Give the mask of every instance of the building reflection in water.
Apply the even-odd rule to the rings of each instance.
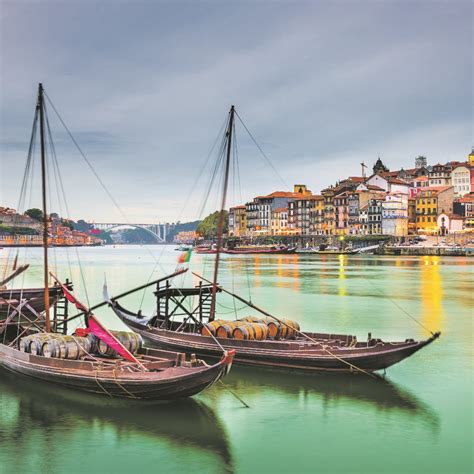
[[[433,331],[443,330],[444,317],[443,302],[443,282],[441,274],[440,261],[440,256],[425,256],[420,259],[420,286],[422,310],[422,321],[424,325]]]
[[[347,277],[346,276],[346,271],[345,267],[347,263],[347,258],[344,254],[340,254],[338,255],[339,267],[339,274],[338,272],[339,285],[338,292],[339,296],[346,296],[347,294],[347,282],[345,281]]]

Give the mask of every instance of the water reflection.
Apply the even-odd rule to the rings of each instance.
[[[422,321],[424,325],[433,330],[443,330],[444,314],[442,303],[443,301],[443,284],[440,272],[440,256],[422,257],[420,281],[421,289],[422,315]]]
[[[333,374],[324,375],[288,373],[283,371],[241,367],[233,367],[232,371],[226,379],[226,384],[230,386],[244,398],[254,395],[260,396],[266,392],[271,396],[283,394],[296,398],[310,401],[312,397],[321,398],[325,409],[330,409],[331,404],[345,399],[354,402],[372,406],[378,411],[386,411],[399,410],[418,417],[435,432],[439,427],[439,418],[436,412],[409,392],[398,387],[387,379],[374,379],[367,376],[345,376]],[[223,392],[211,392],[218,395]]]
[[[116,439],[128,445],[131,435],[136,433],[155,436],[163,441],[171,442],[177,447],[192,447],[218,458],[225,472],[233,472],[233,461],[226,432],[214,411],[204,404],[194,399],[188,399],[172,403],[156,404],[114,400],[104,397],[79,393],[39,382],[34,383],[0,370],[0,447],[20,453],[28,453],[30,443],[34,442],[31,435],[33,430],[41,430],[41,439],[47,440],[46,452],[50,452],[53,446],[60,447],[64,442],[64,436],[75,437],[74,433],[83,429],[84,425],[89,429],[96,427],[112,429]]]

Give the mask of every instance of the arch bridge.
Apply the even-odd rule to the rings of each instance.
[[[169,224],[158,224],[124,223],[93,223],[94,227],[105,232],[114,230],[123,227],[135,228],[144,230],[151,234],[155,238],[158,243],[165,243],[169,228]]]

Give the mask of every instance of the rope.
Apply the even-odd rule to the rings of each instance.
[[[139,397],[137,397],[126,389],[123,385],[119,383],[116,377],[116,370],[115,368],[111,371],[113,371],[115,381],[118,386],[132,398],[137,399],[139,399]]]
[[[416,323],[421,327],[428,332],[434,337],[435,333],[413,316],[401,306],[394,300],[392,299],[384,293],[378,288],[368,279],[363,277],[377,292],[385,298],[387,299],[393,304],[402,312]]]

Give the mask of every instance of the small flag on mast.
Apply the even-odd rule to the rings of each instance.
[[[191,250],[187,250],[181,253],[178,258],[178,264],[180,264],[189,263],[192,254],[192,250],[190,249]]]

